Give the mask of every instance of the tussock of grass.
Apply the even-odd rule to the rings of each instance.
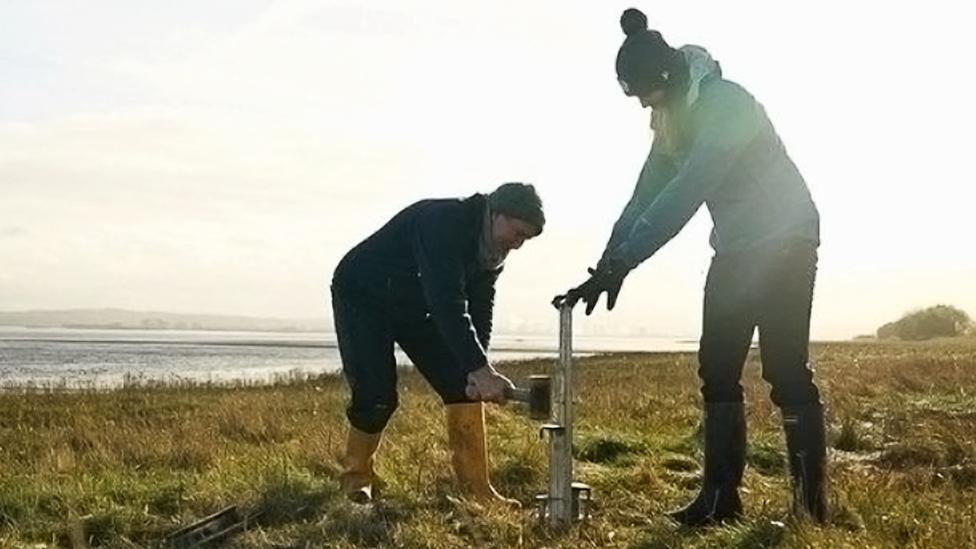
[[[660,461],[661,466],[670,471],[683,472],[693,472],[698,470],[701,466],[699,462],[680,455],[676,455],[674,456],[666,457]]]
[[[961,490],[976,490],[976,465],[970,464],[949,467],[938,472],[938,474],[944,478],[947,476],[952,480],[956,487]]]
[[[937,445],[926,441],[913,444],[894,444],[883,450],[878,460],[880,464],[890,468],[904,470],[919,467],[932,467],[940,465],[944,457],[943,453]]]
[[[834,438],[833,447],[839,450],[850,452],[868,452],[873,451],[876,447],[876,443],[872,439],[869,432],[872,426],[870,423],[858,423],[853,419],[848,417],[843,420],[839,431]]]
[[[446,444],[442,406],[417,373],[401,371],[401,406],[382,440],[375,466],[385,482],[380,503],[363,507],[345,501],[338,490],[338,455],[345,441],[345,386],[338,376],[282,378],[269,385],[178,382],[170,385],[133,379],[120,391],[42,387],[0,392],[0,547],[146,547],[176,528],[231,504],[261,515],[255,527],[235,538],[231,547],[437,547],[620,547],[976,547],[976,455],[974,399],[976,392],[976,342],[968,343],[863,343],[816,345],[813,354],[830,421],[832,508],[830,525],[820,527],[788,518],[789,494],[781,421],[760,378],[756,356],[750,356],[744,377],[750,438],[743,494],[747,513],[740,523],[702,530],[681,530],[663,514],[688,502],[699,488],[701,456],[700,396],[693,354],[605,354],[579,361],[576,477],[594,487],[595,513],[591,520],[558,534],[539,527],[534,515],[533,497],[547,488],[547,444],[521,406],[490,407],[487,417],[495,487],[525,504],[523,510],[487,507],[457,497]],[[549,360],[501,366],[517,380],[547,369]]]
[[[582,433],[574,444],[574,458],[593,463],[610,464],[624,464],[627,458],[643,450],[643,444],[635,438],[624,435],[607,433],[596,435]]]

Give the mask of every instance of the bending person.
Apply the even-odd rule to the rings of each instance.
[[[425,199],[402,210],[376,232],[348,252],[336,268],[331,287],[335,326],[344,374],[352,394],[346,411],[350,425],[342,472],[342,489],[353,501],[366,502],[372,498],[374,481],[373,460],[382,432],[398,404],[394,342],[399,345],[445,404],[453,467],[463,490],[478,498],[505,501],[489,482],[483,401],[503,402],[512,383],[492,367],[486,355],[492,330],[495,284],[508,253],[541,233],[545,222],[541,201],[532,185],[506,182],[489,195],[477,194],[464,199]]]

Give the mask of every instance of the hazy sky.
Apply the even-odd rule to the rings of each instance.
[[[467,195],[513,179],[534,182],[544,198],[549,222],[545,234],[511,256],[499,286],[497,313],[503,328],[556,324],[549,297],[582,279],[601,252],[610,228],[630,194],[649,145],[648,112],[619,91],[612,63],[622,37],[617,21],[623,7],[640,6],[672,45],[700,44],[721,62],[726,76],[744,85],[764,104],[822,211],[823,242],[813,324],[814,338],[844,338],[867,332],[913,308],[950,302],[976,315],[976,254],[973,250],[975,84],[971,72],[976,43],[963,3],[819,2],[321,1],[7,2],[0,4],[0,309],[107,307],[291,317],[321,317],[328,306],[327,283],[340,256],[399,209],[420,197]],[[687,336],[698,334],[710,221],[703,209],[682,234],[627,279],[617,311],[580,321],[585,331],[603,327]]]

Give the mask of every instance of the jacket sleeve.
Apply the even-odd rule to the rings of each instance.
[[[469,279],[467,291],[469,312],[479,341],[482,347],[487,350],[489,346],[493,324],[493,312],[495,292],[495,284],[503,268],[499,268],[492,271],[480,271]]]
[[[444,215],[433,212],[418,217],[415,225],[413,248],[426,301],[432,318],[457,361],[459,367],[465,375],[488,364],[485,350],[478,337],[468,310],[464,263],[464,243],[451,228],[453,222]]]
[[[759,132],[760,124],[759,107],[753,98],[743,91],[730,89],[702,104],[697,125],[700,129],[690,148],[687,158],[661,192],[637,217],[629,234],[623,242],[611,252],[611,257],[632,268],[651,256],[680,231],[715,188],[719,186],[734,166],[742,152]]]
[[[614,225],[611,235],[600,260],[601,264],[608,260],[612,251],[625,241],[631,232],[638,217],[648,205],[652,203],[675,174],[674,162],[672,157],[661,151],[664,148],[656,137],[639,176],[632,196]]]

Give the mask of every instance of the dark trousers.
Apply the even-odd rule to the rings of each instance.
[[[779,407],[819,403],[819,393],[808,365],[810,315],[817,260],[816,245],[808,242],[777,243],[755,251],[714,257],[709,270],[705,290],[702,333],[699,354],[699,376],[703,382],[702,393],[706,403],[743,402],[743,391],[740,382],[744,362],[752,341],[754,331],[758,326],[762,376],[772,386],[771,399]]]
[[[398,307],[352,291],[343,291],[333,284],[332,301],[335,327],[342,364],[342,371],[352,394],[347,410],[347,417],[353,427],[368,433],[377,433],[383,430],[398,405],[396,364],[394,352],[394,342],[398,344],[445,403],[468,402],[465,392],[467,379],[433,321],[422,309]]]

